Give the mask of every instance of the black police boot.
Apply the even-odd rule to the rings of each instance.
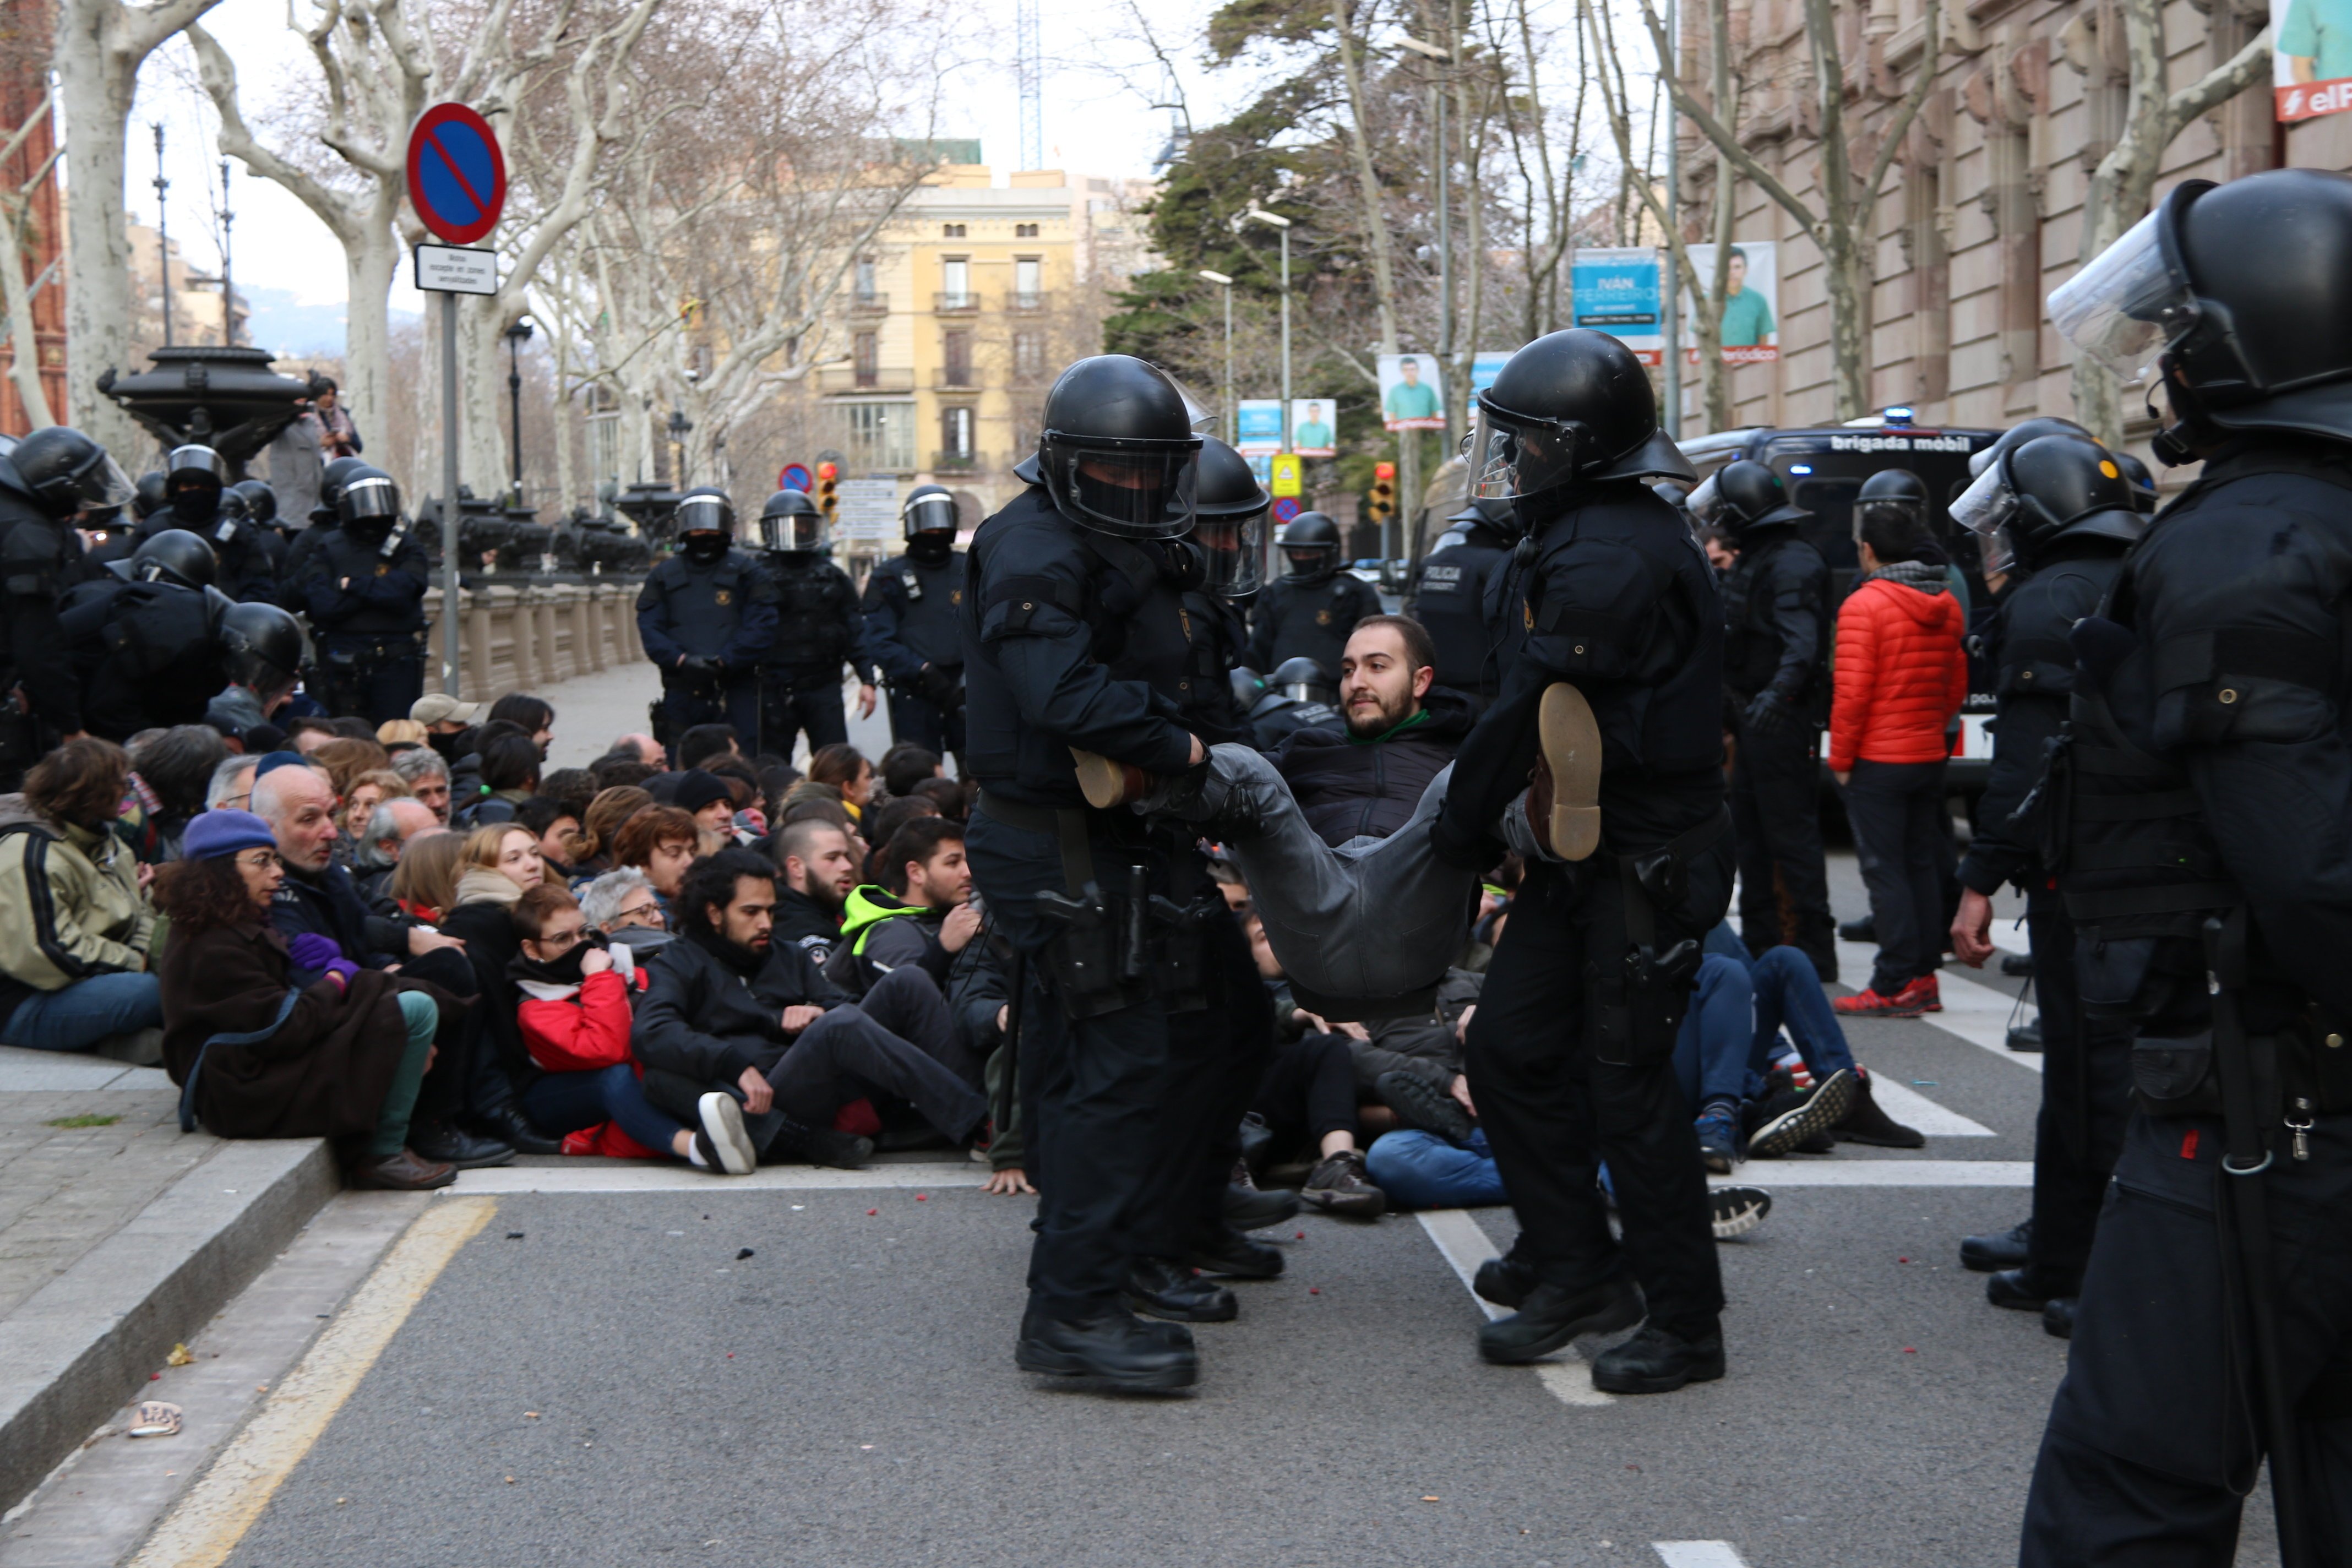
[[[1988,1273],[2023,1267],[2028,1259],[2032,1222],[2030,1216],[2006,1231],[1964,1237],[1959,1251],[1962,1266],[1971,1271]]]
[[[1689,1341],[1651,1324],[1627,1341],[1601,1353],[1593,1362],[1591,1377],[1594,1387],[1615,1394],[1638,1394],[1673,1392],[1692,1382],[1716,1381],[1725,1374],[1726,1363],[1720,1333]]]
[[[1176,1325],[1147,1323],[1123,1309],[1111,1309],[1086,1321],[1072,1322],[1046,1318],[1034,1311],[1025,1316],[1016,1351],[1016,1364],[1025,1371],[1046,1375],[1096,1379],[1113,1387],[1144,1391],[1178,1389],[1190,1386],[1197,1380],[1197,1359],[1190,1331]]]
[[[2074,1294],[2078,1284],[2029,1266],[1998,1271],[1989,1277],[1985,1292],[1990,1304],[2005,1309],[2042,1312],[2052,1300]]]
[[[1838,922],[1836,929],[1839,940],[1859,943],[1875,942],[1874,918],[1869,914],[1859,919]]]
[[[415,1121],[409,1128],[406,1146],[427,1162],[446,1163],[459,1171],[503,1166],[511,1163],[518,1151],[503,1141],[469,1133],[446,1122]]]
[[[1486,1259],[1475,1273],[1473,1290],[1484,1300],[1516,1311],[1540,1282],[1532,1264],[1520,1256],[1518,1241],[1515,1240],[1512,1248],[1502,1257]]]
[[[1184,1261],[1205,1273],[1244,1279],[1269,1279],[1281,1276],[1286,1260],[1279,1249],[1256,1241],[1228,1227],[1194,1248]]]
[[[510,1102],[497,1110],[475,1119],[485,1134],[509,1145],[515,1152],[532,1155],[553,1155],[561,1152],[561,1142],[539,1131],[518,1105]]]
[[[1135,1310],[1147,1316],[1173,1321],[1229,1322],[1238,1316],[1238,1300],[1230,1289],[1202,1278],[1187,1267],[1169,1260],[1147,1258],[1137,1260],[1130,1270],[1126,1289],[1127,1298]]]
[[[2032,976],[2034,970],[2033,959],[2030,953],[2006,953],[2000,960],[2000,972],[2004,977],[2024,978]]]
[[[1523,1300],[1515,1315],[1484,1324],[1478,1333],[1478,1350],[1484,1360],[1499,1364],[1518,1364],[1537,1360],[1565,1346],[1581,1334],[1612,1332],[1640,1321],[1644,1312],[1641,1293],[1632,1281],[1622,1277],[1581,1289],[1539,1281]]]
[[[1223,1201],[1223,1216],[1227,1226],[1237,1231],[1249,1231],[1285,1222],[1296,1216],[1302,1206],[1297,1194],[1284,1188],[1271,1191],[1258,1188],[1249,1177],[1245,1165],[1238,1165],[1234,1178],[1225,1187]]]
[[[2078,1298],[2071,1296],[2053,1298],[2043,1306],[2042,1316],[2044,1331],[2053,1337],[2068,1340],[2072,1339]]]

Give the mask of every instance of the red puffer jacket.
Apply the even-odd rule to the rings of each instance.
[[[1839,611],[1829,762],[1832,772],[1849,771],[1858,759],[1890,764],[1939,761],[1948,754],[1947,726],[1964,702],[1968,688],[1964,613],[1938,575],[1931,592],[1885,577],[1873,577],[1855,589]]]

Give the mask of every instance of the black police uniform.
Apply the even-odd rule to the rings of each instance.
[[[1247,717],[1249,742],[1261,752],[1273,752],[1292,734],[1303,730],[1318,730],[1332,733],[1344,732],[1345,721],[1335,708],[1318,700],[1303,700],[1278,690],[1267,690],[1254,703]]]
[[[1741,534],[1739,554],[1722,583],[1726,618],[1724,667],[1736,744],[1730,801],[1738,848],[1742,939],[1757,955],[1776,945],[1794,945],[1806,952],[1826,981],[1836,978],[1834,931],[1819,820],[1819,737],[1831,698],[1831,574],[1822,556],[1789,524],[1748,527]],[[1788,714],[1777,729],[1759,730],[1745,717],[1750,701],[1769,688],[1787,701]]]
[[[1382,612],[1374,588],[1351,574],[1340,570],[1327,579],[1309,584],[1290,576],[1281,577],[1260,591],[1252,611],[1253,632],[1246,660],[1255,669],[1272,670],[1294,657],[1313,658],[1336,683],[1346,642],[1358,620]]]
[[[0,792],[20,789],[23,773],[60,737],[84,729],[79,684],[70,667],[58,623],[58,602],[79,551],[70,527],[54,518],[18,486],[0,458],[0,609],[6,616],[8,667],[0,670]]]
[[[1177,1088],[1171,1013],[1204,1009],[1200,964],[1149,938],[1141,953],[1115,933],[1116,917],[1140,898],[1215,899],[1194,849],[1127,811],[1088,808],[1074,772],[1073,746],[1163,774],[1184,771],[1193,744],[1178,700],[1190,651],[1165,545],[1113,540],[1065,519],[1042,486],[1033,485],[982,525],[971,544],[963,628],[971,772],[983,791],[966,839],[976,883],[1001,930],[1027,957],[1024,1028],[1020,1047],[1030,1166],[1042,1192],[1029,1279],[1033,1310],[1055,1321],[1083,1322],[1118,1305],[1135,1257],[1181,1255],[1168,1173],[1171,1153],[1192,1148],[1167,1110]],[[1105,894],[1112,921],[1084,911],[1066,923],[1055,916],[1057,902],[1089,905]]]
[[[1474,710],[1482,711],[1499,689],[1502,666],[1495,625],[1487,616],[1487,583],[1503,573],[1511,560],[1511,548],[1490,529],[1474,524],[1462,531],[1459,542],[1430,554],[1423,563],[1406,611],[1425,626],[1436,651],[1435,683],[1460,691],[1472,700]]]
[[[950,552],[946,560],[930,563],[906,553],[886,561],[868,577],[862,605],[867,646],[887,685],[893,740],[915,742],[940,755],[964,752],[965,721],[959,689],[962,672],[961,609],[966,579],[966,561],[962,552]]]
[[[649,659],[660,668],[664,692],[661,710],[667,740],[699,723],[724,721],[742,738],[759,734],[760,682],[757,665],[777,634],[778,618],[773,597],[759,563],[746,551],[730,547],[722,558],[708,565],[698,564],[680,552],[660,563],[649,575],[637,601],[639,636]],[[679,658],[689,657],[714,660],[719,668],[709,676],[678,670]]]
[[[312,628],[322,700],[335,715],[359,715],[373,725],[406,717],[423,692],[426,618],[422,603],[430,583],[430,563],[410,527],[404,524],[378,541],[340,525],[321,531],[304,562],[303,604]]]
[[[2157,1560],[2185,1565],[2229,1563],[2263,1436],[2248,1363],[2250,1293],[2236,1256],[2249,1234],[2267,1242],[2284,1401],[2294,1409],[2315,1563],[2352,1557],[2352,679],[2344,638],[2352,586],[2352,446],[2263,435],[2233,442],[2208,459],[2200,481],[2156,520],[2115,586],[2105,615],[2078,626],[2074,731],[2054,766],[2068,908],[2084,933],[2076,952],[2085,1007],[2140,1018],[2132,1060],[2135,1100],[2078,1305],[2066,1378],[2055,1397],[2027,1505],[2021,1560],[2025,1568]],[[2259,1175],[2223,1175],[2230,1062],[2250,1065]],[[2234,908],[2220,950],[2221,991],[2209,1005],[2199,931],[2209,912]],[[2268,1209],[2264,1226],[2245,1224],[2249,1194]]]
[[[798,734],[805,731],[812,750],[848,739],[841,679],[845,661],[854,665],[861,683],[871,681],[871,661],[865,651],[855,586],[845,572],[823,553],[813,552],[771,552],[761,560],[766,594],[772,600],[776,624],[771,646],[759,657],[760,726],[757,749],[789,758]]]
[[[212,592],[167,582],[113,581],[77,594],[77,603],[60,616],[59,628],[76,672],[84,684],[82,710],[88,731],[120,743],[146,729],[203,722],[208,706],[225,681],[218,632],[220,607],[229,602]]]
[[[1504,1184],[1521,1224],[1520,1251],[1547,1282],[1582,1289],[1630,1272],[1647,1297],[1650,1323],[1691,1342],[1715,1335],[1723,1299],[1696,1133],[1670,1061],[1698,960],[1695,943],[1719,921],[1729,900],[1733,858],[1724,799],[1721,723],[1723,617],[1714,574],[1675,511],[1638,481],[1622,479],[1542,491],[1517,503],[1536,544],[1518,609],[1527,636],[1498,697],[1465,742],[1432,844],[1451,863],[1482,869],[1499,858],[1487,832],[1526,784],[1539,751],[1536,710],[1550,684],[1572,682],[1590,702],[1602,735],[1600,851],[1581,863],[1530,862],[1466,1038],[1465,1067]],[[1624,1222],[1622,1247],[1612,1238],[1596,1168],[1605,1159]],[[1629,974],[1635,945],[1663,957],[1683,943],[1683,955]]]
[[[215,586],[237,602],[278,603],[277,563],[262,537],[264,531],[248,519],[216,510],[206,519],[183,518],[168,504],[144,519],[122,539],[120,558],[127,558],[141,544],[167,529],[183,529],[204,540],[213,548],[217,564]]]

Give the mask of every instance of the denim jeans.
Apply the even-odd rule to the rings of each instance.
[[[1692,1116],[1712,1100],[1738,1101],[1746,1094],[1754,1035],[1748,968],[1735,959],[1711,952],[1702,957],[1696,994],[1678,1032],[1674,1053],[1675,1070]]]
[[[1410,1130],[1387,1132],[1374,1142],[1366,1156],[1368,1176],[1397,1208],[1426,1208],[1495,1205],[1509,1202],[1483,1131],[1475,1128],[1466,1144],[1458,1144],[1429,1132]]]
[[[1772,1040],[1784,1026],[1816,1081],[1839,1070],[1854,1068],[1855,1062],[1811,961],[1797,947],[1782,946],[1767,950],[1751,966],[1754,1009],[1754,1044],[1748,1065],[1759,1078],[1769,1065]]]
[[[33,993],[21,1001],[0,1032],[0,1043],[26,1048],[65,1051],[86,1049],[108,1036],[163,1026],[159,977],[147,972],[98,974],[54,991]]]
[[[634,1068],[625,1062],[601,1068],[546,1074],[533,1081],[520,1096],[521,1107],[534,1127],[554,1138],[606,1121],[616,1123],[631,1139],[659,1154],[670,1154],[673,1138],[684,1124],[647,1101]]]

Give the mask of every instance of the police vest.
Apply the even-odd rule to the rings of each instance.
[[[187,662],[206,667],[207,677],[218,609],[205,592],[171,584],[141,582],[125,584],[113,599],[111,613],[99,636],[112,667],[121,674],[136,679],[154,679]]]
[[[760,662],[772,667],[794,668],[821,668],[834,677],[855,646],[856,592],[846,574],[824,557],[778,553],[768,567],[768,581],[777,595],[779,623],[774,642]]]
[[[719,563],[708,568],[696,568],[682,555],[669,557],[649,575],[644,595],[658,606],[664,628],[685,653],[708,658],[723,654],[731,643],[748,595],[759,587],[759,568],[748,553],[732,549]]]
[[[965,584],[965,557],[960,552],[942,563],[925,563],[903,555],[886,562],[876,572],[870,589],[892,609],[898,625],[895,638],[917,661],[940,667],[959,667],[962,661],[960,614]]]
[[[1791,696],[1800,706],[1825,695],[1832,648],[1828,599],[1830,580],[1827,567],[1816,550],[1788,529],[1776,528],[1743,550],[1722,584],[1726,630],[1724,656],[1725,684],[1731,691],[1751,697],[1771,683],[1786,653],[1784,639],[1774,619],[1775,603],[1783,581],[1797,579],[1803,612],[1816,622],[1815,657],[1804,686]]]
[[[320,637],[381,637],[407,636],[424,628],[426,623],[423,609],[427,566],[420,552],[399,529],[375,543],[352,534],[339,526],[330,529],[314,546],[306,569],[312,579],[323,576],[332,583],[356,583],[401,573],[412,579],[404,600],[392,604],[371,600],[357,613],[330,626],[318,627]]]
[[[1435,682],[1467,692],[1492,691],[1499,685],[1499,664],[1488,674],[1488,652],[1496,638],[1485,607],[1486,581],[1509,556],[1510,552],[1476,535],[1428,556],[1421,568],[1412,613],[1428,631],[1435,650]]]

